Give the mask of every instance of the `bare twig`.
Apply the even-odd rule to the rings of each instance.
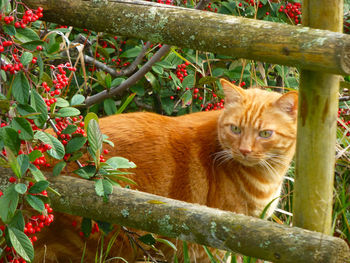
[[[344,97],[340,97],[339,100],[340,101],[349,101],[350,100],[350,96],[342,96]]]
[[[111,76],[116,77],[117,77],[117,72],[112,68],[97,60],[87,55],[84,55],[84,61],[88,63],[92,64],[98,68],[110,74]]]
[[[85,107],[89,107],[94,104],[98,103],[106,99],[114,96],[120,94],[133,85],[142,78],[145,74],[151,70],[152,66],[164,56],[170,49],[171,45],[162,45],[164,46],[157,51],[147,63],[142,66],[139,70],[132,75],[126,80],[117,87],[111,88],[110,90],[106,90],[92,96],[86,99],[85,103]],[[197,4],[196,9],[203,9],[211,0],[203,0]]]
[[[132,63],[126,68],[116,72],[116,75],[119,76],[126,76],[131,74],[137,67],[141,62],[144,57],[146,52],[151,45],[151,43],[149,40],[143,47],[141,52],[140,53]]]
[[[143,248],[135,238],[134,235],[137,235],[139,238],[140,236],[138,233],[128,230],[126,227],[122,226],[122,229],[126,234],[143,252],[153,263],[158,263],[158,261],[153,257],[152,256],[145,248]]]

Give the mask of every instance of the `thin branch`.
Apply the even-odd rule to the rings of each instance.
[[[88,63],[92,64],[102,70],[110,74],[111,76],[116,77],[118,76],[116,70],[112,68],[97,60],[87,55],[84,55],[84,61]]]
[[[143,78],[145,74],[151,70],[152,66],[162,58],[166,54],[167,54],[170,49],[171,45],[162,45],[164,46],[157,51],[151,58],[147,63],[142,66],[139,70],[132,75],[126,80],[117,87],[112,88],[99,93],[92,96],[86,99],[85,103],[85,107],[89,107],[94,104],[98,103],[106,99],[120,94]],[[211,0],[203,0],[198,3],[195,9],[203,9]]]
[[[349,101],[350,100],[350,96],[342,96],[344,97],[340,97],[339,100],[340,101]]]
[[[126,68],[116,72],[116,76],[126,76],[131,74],[137,67],[141,62],[144,57],[146,52],[151,45],[151,43],[149,40],[143,47],[140,53],[132,63]]]
[[[126,227],[122,226],[122,229],[126,234],[143,252],[153,263],[158,263],[158,261],[153,257],[152,256],[145,248],[143,248],[135,238],[134,235],[136,235],[140,237],[140,235],[135,232],[128,230]]]

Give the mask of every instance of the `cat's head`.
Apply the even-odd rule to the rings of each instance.
[[[219,140],[225,154],[231,155],[232,158],[246,166],[265,165],[266,162],[271,165],[285,163],[287,166],[295,150],[298,95],[294,91],[282,94],[275,92],[270,92],[260,89],[254,88],[245,90],[223,79],[220,80],[225,94],[225,108],[220,116],[218,124],[218,134]]]

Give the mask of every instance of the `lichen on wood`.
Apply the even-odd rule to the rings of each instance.
[[[295,26],[284,24],[219,14],[191,9],[141,1],[123,1],[119,0],[109,1],[55,0],[23,0],[28,6],[35,8],[42,5],[44,9],[44,19],[56,23],[91,29],[98,32],[104,32],[149,40],[155,43],[161,43],[173,45],[226,55],[286,65],[299,66],[306,69],[315,70],[339,74],[350,74],[350,36],[340,33]]]

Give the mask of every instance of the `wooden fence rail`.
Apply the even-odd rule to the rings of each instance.
[[[178,7],[164,5],[143,1],[115,0],[111,1],[102,0],[23,0],[28,6],[35,8],[41,5],[44,9],[44,15],[43,19],[60,24],[75,26],[81,28],[87,28],[99,32],[104,32],[149,40],[155,43],[161,43],[237,57],[251,59],[285,65],[300,66],[307,69],[338,74],[350,74],[350,36],[339,33],[302,27],[231,16]]]
[[[104,202],[102,197],[96,195],[93,182],[81,179],[65,176],[55,177],[49,176],[50,186],[59,192],[61,196],[49,192],[52,207],[58,211],[139,229],[174,238],[248,255],[275,262],[294,263],[298,262],[317,263],[344,263],[350,261],[350,253],[347,244],[341,239],[295,227],[291,227],[247,216],[171,199],[159,196],[123,188],[115,188],[108,202]],[[8,182],[8,178],[12,173],[10,169],[0,168],[0,185],[5,186]]]

